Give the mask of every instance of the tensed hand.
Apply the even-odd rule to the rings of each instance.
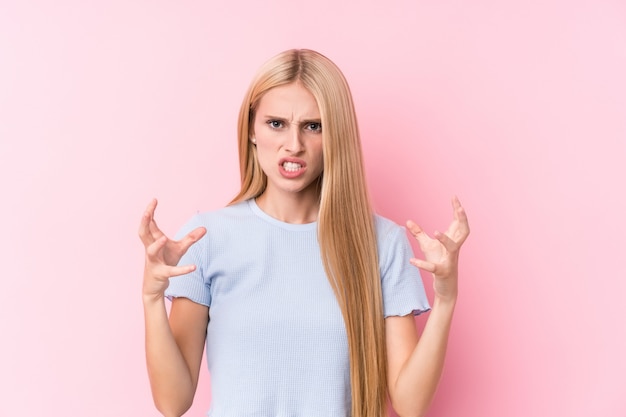
[[[195,270],[195,265],[177,266],[181,258],[191,246],[205,235],[206,229],[202,227],[196,228],[179,241],[171,240],[159,229],[154,218],[157,201],[155,198],[148,206],[141,219],[139,230],[139,236],[146,250],[145,255],[144,284],[143,291],[145,295],[162,295],[168,285],[169,277],[186,274]]]
[[[470,232],[467,216],[456,195],[452,200],[454,218],[445,233],[435,232],[434,238],[425,233],[422,228],[412,221],[407,221],[407,227],[417,241],[424,256],[424,259],[412,258],[411,263],[421,269],[432,273],[434,277],[433,284],[436,296],[446,299],[456,298],[458,290],[458,262],[460,249]]]

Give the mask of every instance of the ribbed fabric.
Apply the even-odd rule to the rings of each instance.
[[[179,264],[194,264],[198,267],[193,273],[170,279],[170,285],[166,293],[168,297],[184,297],[210,307],[210,320],[207,331],[207,357],[211,380],[211,407],[207,415],[214,417],[348,417],[350,413],[350,388],[347,338],[341,312],[324,271],[317,239],[317,224],[288,224],[270,217],[259,208],[253,199],[213,212],[196,215],[178,234],[178,239],[198,226],[207,227],[207,235],[189,249]],[[417,314],[430,309],[418,270],[409,263],[412,251],[404,229],[379,215],[376,219],[385,316]]]

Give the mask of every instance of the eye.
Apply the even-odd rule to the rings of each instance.
[[[285,124],[281,121],[279,120],[275,120],[271,119],[273,120],[269,120],[266,122],[271,128],[276,129],[282,128],[284,125]]]
[[[306,127],[306,129],[311,131],[314,132],[320,132],[322,131],[322,127],[321,123],[317,122],[311,122],[313,123],[309,123]]]

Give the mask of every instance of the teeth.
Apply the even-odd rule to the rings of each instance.
[[[297,170],[301,169],[302,165],[297,163],[291,162],[286,162],[283,164],[283,168],[287,171],[292,172],[298,171]]]

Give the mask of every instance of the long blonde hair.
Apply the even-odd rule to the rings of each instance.
[[[299,82],[315,97],[320,111],[322,124],[324,165],[323,170],[318,221],[318,238],[325,270],[342,312],[348,338],[352,403],[352,417],[379,417],[386,414],[387,383],[383,309],[374,220],[365,181],[359,132],[350,89],[342,73],[332,61],[317,52],[309,50],[288,50],[274,57],[260,68],[243,101],[239,116],[239,150],[242,188],[231,204],[260,196],[266,188],[267,179],[256,158],[256,148],[250,144],[255,112],[264,93],[277,86]]]

